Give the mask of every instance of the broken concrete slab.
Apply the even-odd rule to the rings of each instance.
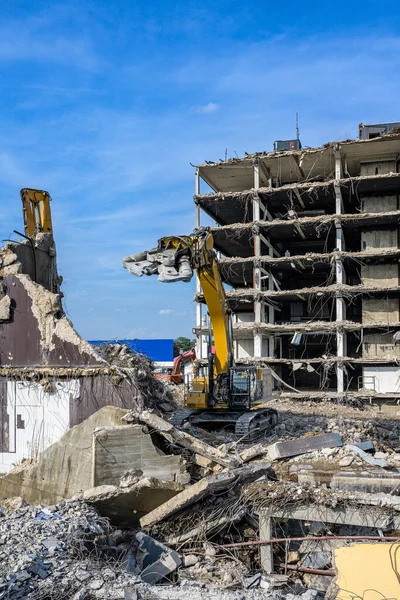
[[[214,474],[202,479],[196,483],[188,487],[174,498],[143,517],[140,520],[140,524],[143,529],[148,529],[157,523],[164,520],[183,509],[193,504],[211,493],[221,491],[229,487],[234,483],[254,481],[264,475],[270,470],[271,464],[263,462],[252,465],[247,465],[243,467],[223,472],[219,474]]]
[[[124,487],[112,485],[103,485],[88,489],[76,495],[74,499],[81,500],[89,504],[94,504],[102,515],[111,519],[113,523],[127,522],[131,524],[137,524],[140,518],[147,514],[148,512],[153,511],[182,492],[184,486],[175,482],[163,482],[151,477],[142,477],[139,481],[128,487]]]
[[[361,467],[338,472],[318,469],[300,471],[298,474],[298,482],[301,484],[308,484],[325,485],[332,489],[337,489],[347,491],[356,491],[374,494],[379,493],[397,493],[400,489],[400,469],[385,470],[380,468],[370,468],[367,470]]]
[[[140,425],[121,425],[98,428],[94,431],[93,444],[94,455],[93,460],[93,488],[104,484],[111,485],[119,485],[121,477],[129,470],[140,469],[144,477],[154,477],[163,481],[179,481],[183,483],[189,483],[189,477],[185,468],[185,461],[181,456],[169,455],[164,454],[161,450],[155,447],[149,434],[144,434]]]
[[[57,504],[60,500],[69,498],[85,490],[89,490],[99,483],[118,486],[120,477],[126,472],[131,457],[132,462],[145,476],[157,473],[164,475],[170,480],[169,492],[160,494],[154,493],[157,502],[148,501],[151,510],[183,489],[183,485],[173,484],[175,473],[179,480],[184,462],[181,457],[172,457],[160,454],[152,443],[150,435],[143,433],[140,426],[124,425],[122,419],[127,411],[112,406],[102,408],[80,424],[67,431],[62,437],[43,452],[37,463],[22,464],[0,479],[0,498],[21,496],[25,501],[34,504]],[[100,441],[93,443],[93,432],[100,428]],[[126,438],[126,443],[117,448],[117,440]],[[117,426],[118,436],[113,436],[113,426]],[[109,436],[107,441],[104,431]],[[103,441],[105,447],[100,447]],[[126,427],[126,434],[122,433]]]
[[[169,545],[174,546],[192,539],[195,539],[201,536],[201,538],[212,533],[215,529],[221,531],[224,526],[233,524],[242,520],[246,513],[245,507],[243,510],[238,510],[235,514],[212,520],[206,520],[199,525],[179,535],[168,537],[166,541]]]
[[[220,472],[224,470],[224,467],[216,462],[206,458],[205,457],[198,454],[194,455],[193,460],[196,464],[204,469],[208,469],[213,472],[215,473]]]
[[[339,462],[339,466],[343,467],[347,467],[351,465],[354,462],[355,458],[354,456],[350,455],[345,455]]]
[[[142,532],[136,533],[136,538],[139,543],[138,553],[139,557],[138,563],[142,568],[140,573],[140,577],[145,583],[154,585],[160,582],[164,584],[168,576],[181,566],[182,561],[178,553],[159,542]]]
[[[257,444],[250,446],[240,453],[240,458],[243,463],[249,462],[251,460],[263,454],[266,454],[266,449],[264,445],[262,444]]]
[[[369,440],[368,441],[360,442],[354,445],[365,452],[375,452],[375,447],[373,442]]]
[[[19,495],[27,502],[33,504],[57,504],[60,500],[65,499],[93,486],[93,460],[92,443],[93,430],[98,427],[112,424],[119,425],[123,423],[122,418],[126,411],[112,406],[101,409],[92,415],[85,421],[67,431],[64,435],[41,454],[37,463],[23,463],[15,468],[0,480],[0,498],[11,498]]]
[[[384,468],[390,467],[387,461],[383,459],[378,459],[371,456],[357,446],[355,445],[346,445],[344,448],[356,454],[364,461],[373,466],[378,466]]]
[[[339,447],[343,445],[340,435],[337,433],[329,433],[327,434],[311,436],[283,442],[277,442],[267,447],[268,459],[275,460],[295,456],[326,448],[330,448]]]
[[[177,429],[170,423],[150,411],[146,410],[139,415],[139,421],[145,424],[150,428],[164,437],[169,441],[174,443],[191,451],[226,467],[234,467],[238,465],[240,461],[236,458],[230,456],[226,453],[192,436],[186,432]]]

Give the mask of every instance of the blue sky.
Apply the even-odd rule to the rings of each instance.
[[[400,120],[400,13],[398,3],[354,2],[235,2],[229,1],[181,2],[106,0],[55,2],[2,0],[0,28],[0,239],[9,238],[13,229],[22,230],[19,191],[23,186],[47,189],[53,197],[52,207],[60,270],[64,277],[65,309],[80,333],[90,339],[190,336],[194,321],[193,284],[159,284],[155,278],[135,278],[121,268],[122,256],[152,247],[162,235],[190,233],[194,225],[193,189],[194,175],[191,165],[235,154],[272,149],[273,140],[294,137],[296,110],[299,114],[302,145],[315,146],[329,141],[356,137],[358,123]]]

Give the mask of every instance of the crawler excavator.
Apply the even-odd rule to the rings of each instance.
[[[212,340],[210,331],[208,347],[208,364],[205,375],[195,375],[185,398],[185,409],[178,411],[170,421],[177,427],[182,427],[186,421],[198,426],[210,428],[233,426],[238,437],[244,441],[249,441],[258,437],[277,423],[277,414],[274,409],[258,406],[272,397],[272,377],[269,369],[256,366],[234,366],[232,332],[230,313],[213,246],[213,237],[209,228],[197,228],[190,236],[170,236],[159,239],[157,248],[124,258],[123,265],[131,273],[137,276],[149,275],[158,275],[158,280],[162,282],[191,281],[193,274],[197,273],[208,310],[214,342],[215,353],[212,352]]]

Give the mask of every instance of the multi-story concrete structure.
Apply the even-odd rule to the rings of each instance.
[[[301,149],[300,143],[285,146],[296,149],[257,153],[197,167],[195,196],[197,225],[201,224],[202,210],[215,221],[214,235],[216,248],[220,255],[220,266],[233,316],[235,360],[244,363],[254,359],[272,367],[276,375],[276,386],[286,393],[296,393],[291,387],[307,396],[359,396],[400,398],[400,351],[399,260],[400,128],[391,122],[390,127],[360,125],[360,140],[330,143],[315,149]],[[198,357],[204,360],[205,310],[198,288],[196,323]]]

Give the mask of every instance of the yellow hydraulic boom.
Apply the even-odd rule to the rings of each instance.
[[[52,233],[52,225],[50,205],[50,194],[46,191],[38,190],[27,188],[20,190],[23,208],[25,233],[27,237],[34,238],[38,232]]]
[[[158,247],[146,252],[129,256],[123,259],[123,266],[136,276],[157,274],[161,282],[191,281],[195,270],[198,276],[208,310],[214,339],[215,354],[212,353],[211,334],[209,339],[208,368],[207,376],[196,375],[186,396],[187,409],[184,415],[175,416],[173,422],[179,426],[190,416],[190,421],[200,425],[220,423],[224,426],[234,423],[236,433],[242,437],[265,429],[276,422],[276,411],[268,408],[249,411],[251,408],[270,398],[272,390],[271,370],[251,365],[244,367],[234,365],[230,312],[213,247],[214,243],[212,234],[209,228],[198,228],[189,236],[172,236],[160,238]]]

